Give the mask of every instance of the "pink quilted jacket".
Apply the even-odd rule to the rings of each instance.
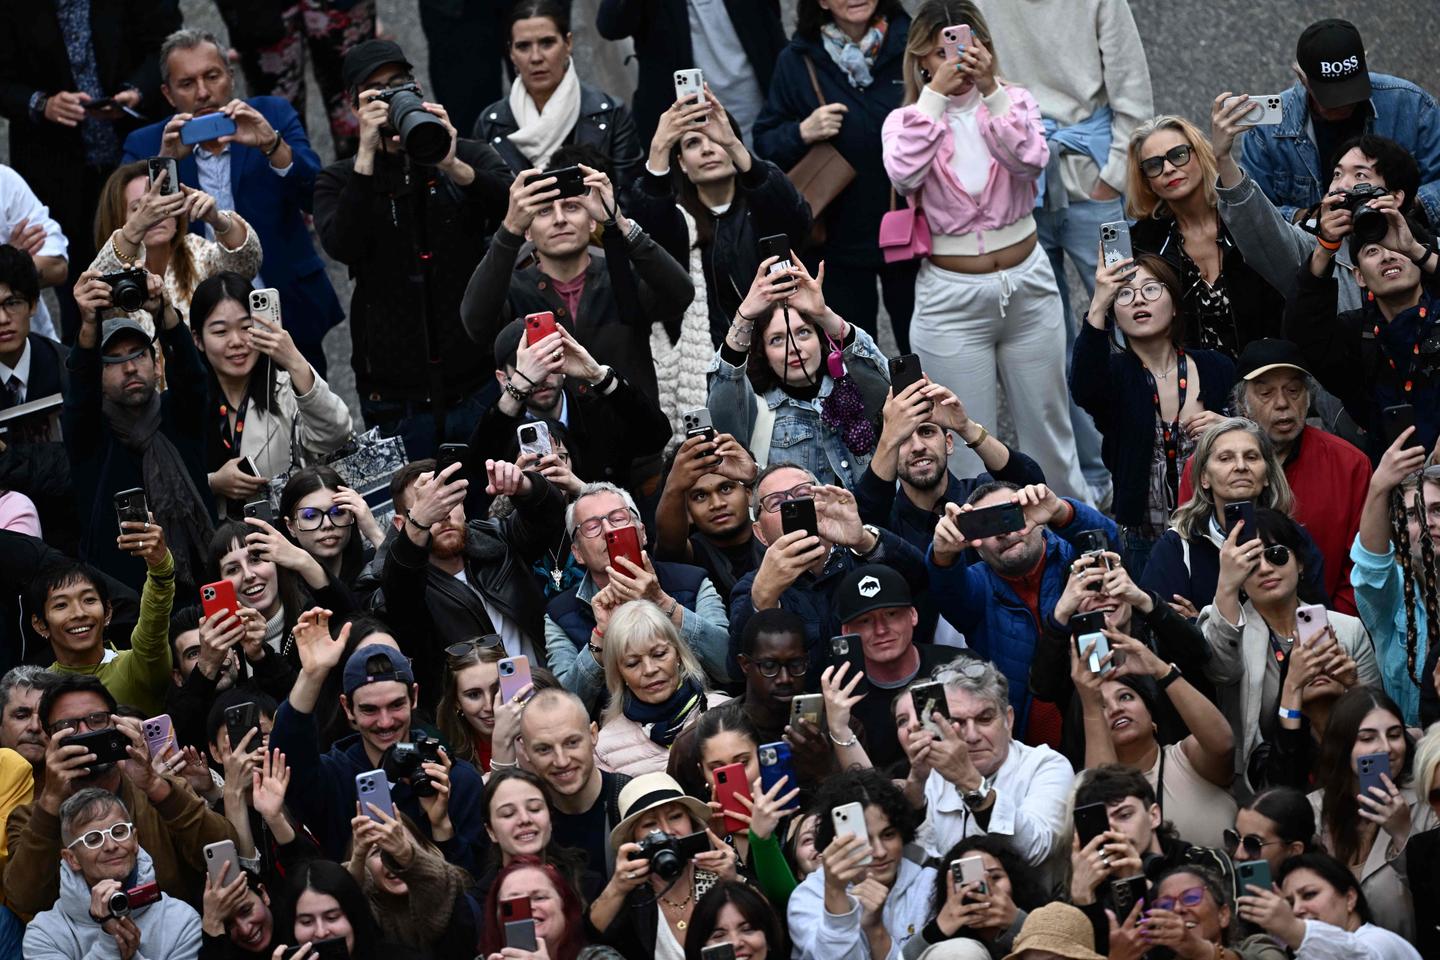
[[[595,753],[597,763],[603,771],[621,773],[632,777],[651,772],[664,772],[667,768],[669,753],[668,749],[652,741],[642,726],[622,714],[605,723],[600,731]],[[711,691],[707,696],[707,709],[711,709],[730,699],[725,693]],[[698,720],[700,713],[695,711],[684,724],[687,729]]]

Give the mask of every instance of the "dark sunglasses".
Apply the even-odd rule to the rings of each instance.
[[[1284,545],[1277,544],[1266,547],[1263,551],[1262,555],[1266,563],[1273,567],[1283,567],[1289,563],[1292,555],[1290,549]]]
[[[456,659],[462,658],[477,650],[495,647],[501,645],[503,641],[501,636],[497,634],[489,634],[453,643],[444,648],[444,653],[449,657]]]
[[[1241,835],[1233,829],[1227,828],[1221,831],[1227,850],[1233,851],[1243,846],[1244,850],[1252,857],[1259,857],[1266,846],[1278,844],[1284,842],[1279,840],[1271,841],[1265,841],[1260,836],[1252,834]]]
[[[1147,178],[1154,178],[1161,174],[1167,161],[1175,168],[1183,167],[1188,164],[1192,156],[1192,148],[1187,144],[1181,144],[1172,148],[1163,155],[1146,158],[1140,161],[1139,165],[1142,172]]]

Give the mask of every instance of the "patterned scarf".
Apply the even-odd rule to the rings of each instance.
[[[825,50],[832,59],[846,74],[851,85],[858,89],[864,89],[873,83],[871,69],[884,40],[888,24],[882,16],[869,28],[858,43],[852,40],[832,22],[822,25],[821,32]]]
[[[652,741],[668,748],[693,712],[703,712],[705,708],[705,691],[696,681],[686,678],[680,685],[674,694],[663,703],[651,704],[643,702],[627,691],[624,702],[624,715],[644,728]]]

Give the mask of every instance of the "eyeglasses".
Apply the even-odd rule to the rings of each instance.
[[[592,517],[580,523],[576,528],[581,535],[588,539],[592,539],[600,535],[607,521],[612,528],[621,528],[633,526],[637,519],[635,514],[626,506],[600,517]]]
[[[23,314],[31,305],[30,301],[18,296],[12,296],[0,301],[0,310],[11,316],[18,316]]]
[[[961,677],[974,680],[983,678],[989,669],[988,663],[974,660],[968,662],[948,663],[932,670],[932,680],[941,683],[948,683]]]
[[[1149,303],[1158,300],[1166,291],[1165,285],[1157,281],[1144,283],[1140,288],[1124,287],[1119,290],[1116,296],[1116,303],[1120,305],[1128,305],[1135,301],[1137,294],[1145,302]]]
[[[783,661],[770,659],[754,661],[754,665],[762,677],[769,679],[777,677],[782,669],[791,677],[799,677],[804,675],[808,668],[808,661],[804,658]]]
[[[1208,890],[1203,885],[1189,888],[1181,892],[1180,897],[1162,897],[1154,899],[1151,904],[1153,909],[1173,911],[1177,904],[1187,907],[1195,907],[1202,903]]]
[[[67,849],[71,849],[78,844],[83,844],[88,849],[94,850],[101,848],[108,837],[119,844],[127,840],[134,834],[134,824],[130,822],[118,822],[105,829],[97,829],[88,831],[67,845]]]
[[[355,524],[355,516],[342,506],[336,505],[326,509],[308,507],[299,509],[295,515],[295,525],[297,529],[308,532],[319,529],[328,516],[331,526],[338,527],[349,526]]]
[[[774,492],[761,498],[760,505],[764,512],[771,513],[778,511],[783,503],[793,500],[812,498],[814,484],[810,482],[805,482],[787,490]]]
[[[1288,546],[1277,544],[1266,547],[1261,554],[1266,563],[1273,567],[1281,567],[1287,565],[1291,558],[1291,552]]]
[[[1154,178],[1161,174],[1167,161],[1175,168],[1185,167],[1190,161],[1192,156],[1192,147],[1186,143],[1173,147],[1162,156],[1154,156],[1141,160],[1139,165],[1142,172],[1147,178]]]
[[[471,638],[448,645],[444,648],[444,652],[447,656],[457,659],[462,658],[477,650],[496,647],[502,644],[502,637],[497,634],[489,634]]]
[[[1259,836],[1254,834],[1239,835],[1234,829],[1226,828],[1221,832],[1227,849],[1233,851],[1243,845],[1246,853],[1253,857],[1259,857],[1266,846],[1284,843],[1280,840],[1266,841]]]
[[[108,711],[97,711],[75,718],[67,718],[54,721],[46,729],[51,736],[62,731],[76,730],[83,726],[88,730],[106,729],[112,726],[112,714]]]

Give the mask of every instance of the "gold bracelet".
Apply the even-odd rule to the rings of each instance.
[[[115,235],[112,235],[111,242],[112,249],[116,256],[122,263],[132,267],[138,266],[142,261],[140,256],[132,257],[126,256],[121,250],[118,245],[118,235],[122,234],[124,230],[117,230]]]
[[[965,441],[966,447],[973,450],[978,448],[989,436],[987,427],[980,425],[981,432],[974,442]]]

